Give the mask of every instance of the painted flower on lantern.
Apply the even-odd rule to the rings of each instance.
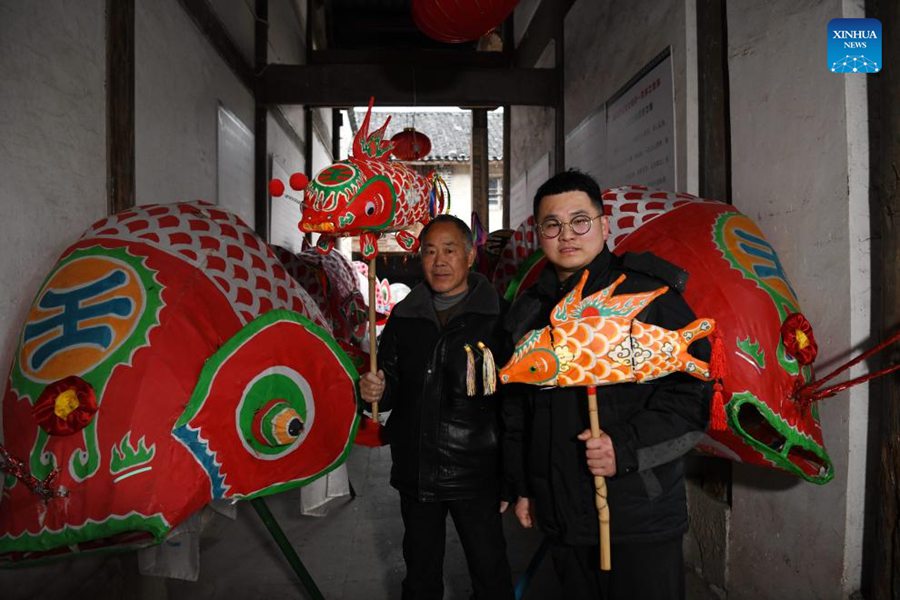
[[[32,409],[32,413],[39,426],[49,434],[62,436],[74,434],[88,425],[98,409],[95,393],[93,387],[81,378],[76,376],[69,376],[47,385]]]
[[[802,365],[809,365],[815,360],[818,350],[811,324],[801,313],[792,313],[787,317],[782,325],[781,332],[782,340],[786,350]]]

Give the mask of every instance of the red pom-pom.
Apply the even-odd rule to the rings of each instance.
[[[269,181],[269,192],[272,197],[280,197],[284,194],[285,188],[284,183],[279,179],[276,178]]]
[[[792,313],[785,319],[781,329],[782,340],[787,351],[802,365],[809,365],[814,361],[817,355],[817,345],[811,325],[801,313]]]
[[[51,435],[70,435],[84,428],[92,419],[98,408],[94,391],[91,385],[79,377],[75,376],[70,376],[47,385],[32,408],[32,413],[39,426]]]
[[[305,174],[301,173],[295,173],[290,176],[289,183],[292,189],[297,191],[301,191],[305,189],[309,182],[308,178]]]

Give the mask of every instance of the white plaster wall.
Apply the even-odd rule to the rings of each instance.
[[[272,154],[274,159],[289,175],[295,172],[303,172],[305,168],[305,159],[302,147],[298,148],[283,130],[281,126],[270,114],[267,120],[267,131],[268,151]],[[286,117],[293,125],[295,131],[302,139],[305,135],[304,128],[303,110],[302,106],[286,106],[282,108]]]
[[[820,352],[817,364],[820,375],[846,357],[855,341],[850,322],[854,306],[868,306],[868,281],[851,280],[850,263],[867,262],[868,242],[855,239],[851,250],[851,228],[856,232],[865,216],[850,204],[848,184],[848,143],[865,146],[865,125],[848,128],[865,108],[865,95],[846,94],[847,76],[830,74],[826,69],[826,27],[829,19],[843,15],[842,1],[781,1],[728,3],[733,203],[759,224],[781,259],[816,334]],[[846,393],[819,404],[824,436],[837,475],[827,486],[816,486],[785,475],[742,466],[735,467],[730,537],[729,599],[817,598],[822,600],[845,598],[859,586],[861,553],[862,497],[848,504],[848,490],[861,486],[859,462],[865,449],[865,415],[850,412]],[[867,203],[865,196],[851,200]]]
[[[255,57],[255,24],[254,3],[243,0],[210,0],[210,4],[216,16],[220,20],[228,35],[238,48],[241,55],[248,65],[253,65]]]
[[[300,64],[304,62],[305,52],[305,0],[275,0],[269,2],[268,62],[277,63]],[[281,124],[273,119],[270,112],[267,122],[267,150],[288,175],[297,172],[306,172],[305,159],[303,146],[298,147],[282,128]],[[295,133],[303,140],[306,136],[303,105],[288,105],[281,107],[282,113],[292,126]],[[323,115],[327,115],[327,122],[330,127],[330,111],[323,111]],[[300,217],[299,211],[296,216],[298,222]],[[296,236],[301,236],[298,229]],[[295,223],[291,228],[296,229]]]
[[[268,63],[300,64],[305,63],[306,43],[305,8],[306,0],[269,0],[269,28]]]
[[[674,82],[676,149],[676,174],[680,190],[686,188],[686,89],[685,0],[611,0],[607,2],[592,0],[577,0],[568,13],[565,22],[565,128],[567,133],[605,102],[666,47],[671,46]],[[511,181],[515,181],[535,160],[548,151],[552,153],[554,141],[554,112],[552,108],[532,107],[512,107]],[[553,66],[552,54],[542,57],[549,60],[538,65]]]
[[[229,109],[252,131],[254,127],[254,108],[252,96],[209,44],[176,0],[136,2],[135,35],[135,170],[136,200],[137,204],[164,203],[201,199],[214,202],[216,198],[217,164],[216,147],[218,102]],[[246,200],[251,207],[254,199],[250,197]]]
[[[16,0],[0,0],[0,237],[3,249],[0,259],[0,370],[6,378],[21,324],[42,281],[63,250],[75,241],[90,224],[106,215],[105,42],[105,4],[103,0],[51,0],[26,4]]]
[[[471,224],[472,200],[472,184],[471,167],[470,163],[465,163],[453,166],[452,171],[448,172],[445,178],[448,187],[450,198],[450,208],[449,213],[459,218],[468,224]]]
[[[315,108],[314,111],[318,112],[321,121],[324,125],[324,129],[320,129],[322,137],[319,136],[316,127],[313,127],[312,136],[313,134],[313,170],[316,174],[334,161],[331,153],[332,143],[331,138],[332,132],[331,113],[330,109],[319,108]],[[345,155],[337,158],[346,158]]]

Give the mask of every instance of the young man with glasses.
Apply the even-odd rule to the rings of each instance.
[[[684,598],[682,538],[688,527],[682,457],[701,438],[707,424],[710,386],[684,374],[675,374],[644,384],[621,384],[597,387],[601,437],[591,440],[585,388],[539,388],[531,386],[509,386],[507,396],[517,395],[521,401],[505,403],[504,461],[508,485],[519,496],[514,510],[523,527],[539,526],[552,542],[551,555],[566,600],[591,599],[666,600]],[[669,284],[671,290],[652,302],[637,319],[675,330],[694,320],[693,313],[673,287],[685,274],[676,267],[649,254],[614,256],[606,246],[609,230],[598,185],[589,175],[569,170],[552,177],[539,188],[533,200],[541,247],[549,262],[536,284],[515,301],[504,323],[513,343],[529,330],[547,326],[552,308],[578,283],[585,268],[590,272],[582,295],[586,296],[607,287],[623,273],[628,277],[617,289],[616,294],[649,291]],[[606,476],[610,514],[612,571],[599,571],[597,517],[593,475]],[[709,359],[709,345],[697,343],[697,358]]]

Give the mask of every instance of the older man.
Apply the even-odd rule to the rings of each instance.
[[[469,272],[475,258],[470,228],[458,218],[442,214],[426,225],[420,236],[421,254],[425,283],[417,286],[394,308],[380,339],[378,374],[366,373],[360,380],[361,397],[368,403],[379,401],[383,409],[392,411],[387,427],[393,462],[390,484],[400,492],[401,512],[405,528],[402,548],[407,567],[402,596],[404,600],[441,599],[444,593],[442,573],[447,513],[452,517],[464,550],[476,599],[504,600],[514,598],[500,516],[499,406],[496,397],[484,395],[480,382],[473,397],[467,395],[467,345],[475,348],[480,340],[493,349],[504,347],[499,297],[485,277]],[[475,372],[481,374],[481,355],[476,356]]]

